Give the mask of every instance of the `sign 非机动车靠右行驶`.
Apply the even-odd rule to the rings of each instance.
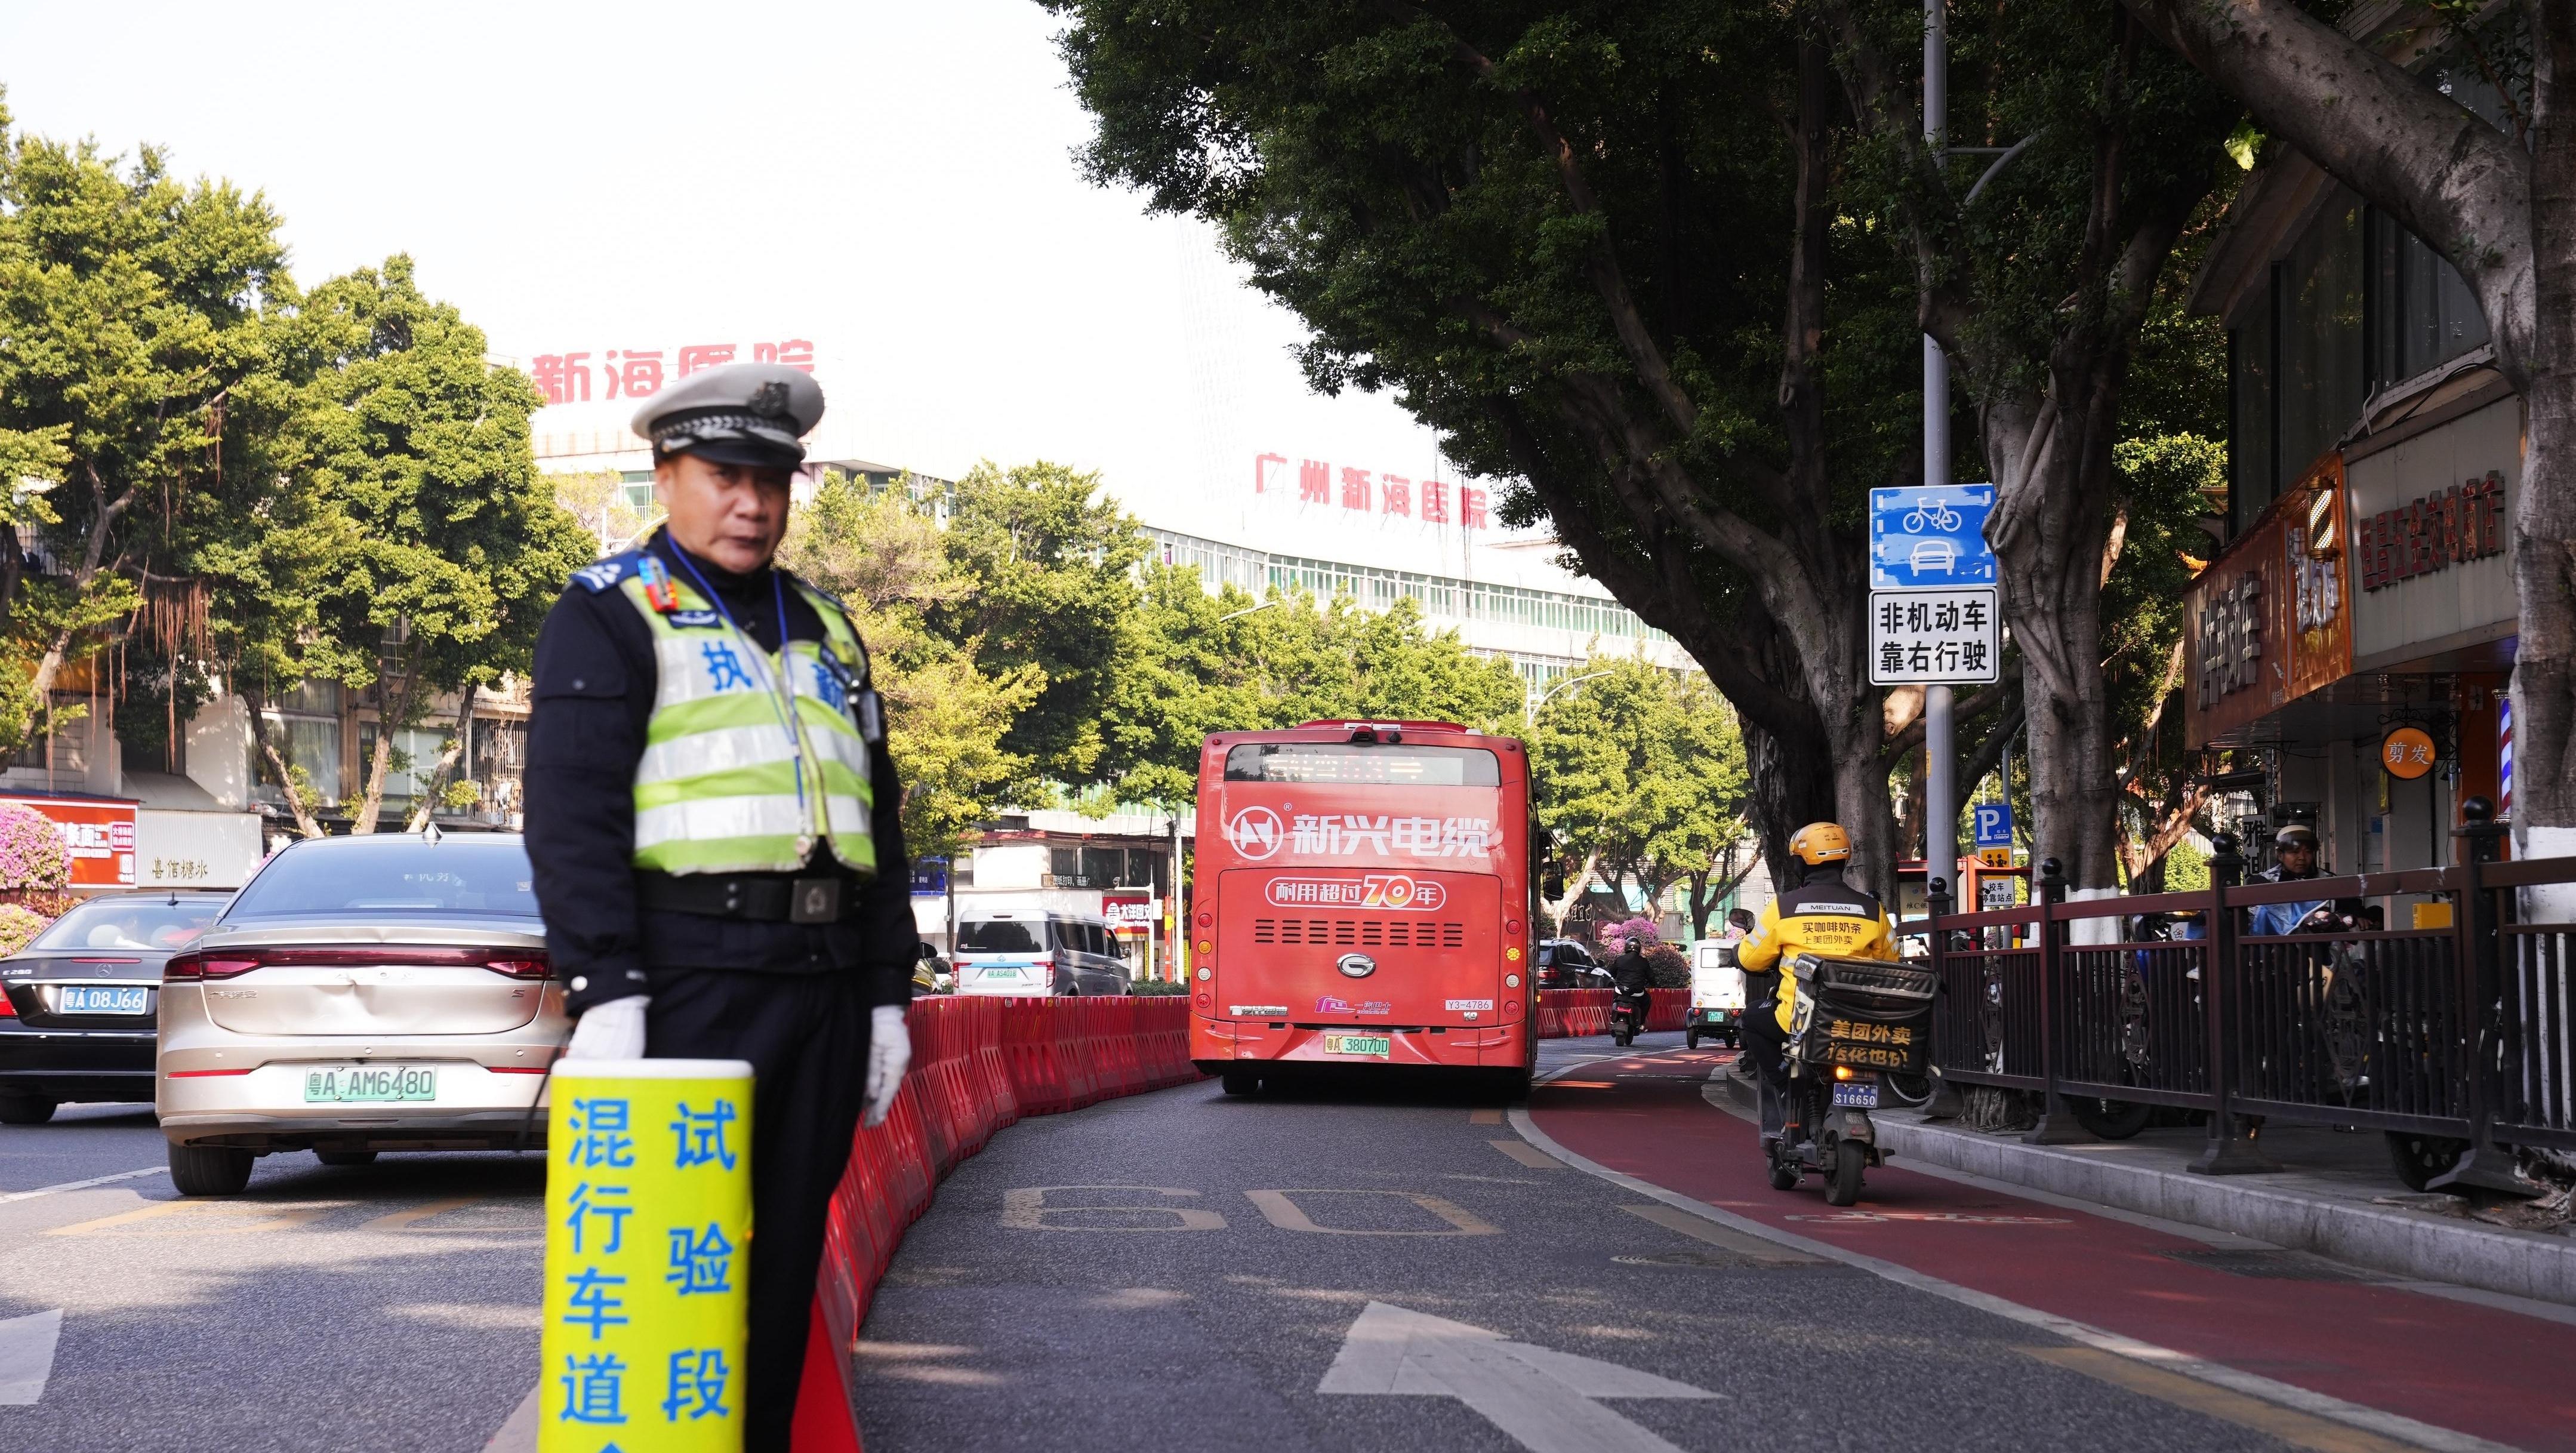
[[[1997,591],[1989,586],[1947,590],[1873,590],[1870,600],[1869,679],[1873,685],[1990,683],[1998,679],[2001,636]]]
[[[1996,560],[1982,533],[1994,503],[1994,485],[1981,483],[1944,486],[1878,488],[1870,490],[1871,588],[1878,591],[1995,584]]]

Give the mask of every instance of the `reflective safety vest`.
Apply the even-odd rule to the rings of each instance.
[[[641,578],[630,569],[617,584],[649,625],[656,657],[657,690],[634,783],[635,867],[677,874],[792,871],[805,867],[819,840],[841,863],[865,876],[876,872],[868,736],[882,733],[872,721],[864,735],[859,717],[870,685],[863,645],[838,605],[790,576],[789,583],[820,617],[828,640],[786,642],[777,653],[764,653],[701,594],[676,579],[677,609],[656,610]]]

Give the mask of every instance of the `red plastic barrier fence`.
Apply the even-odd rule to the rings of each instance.
[[[1202,1077],[1188,1057],[1188,1000],[1180,995],[1151,997],[1019,999],[944,997],[915,1000],[907,1016],[915,1056],[886,1122],[857,1132],[848,1169],[833,1196],[814,1308],[816,1326],[799,1395],[793,1442],[798,1453],[860,1453],[857,1419],[847,1388],[847,1355],[877,1285],[906,1229],[927,1209],[939,1180],[1022,1116],[1073,1110],[1106,1099],[1194,1081]]]
[[[1608,1034],[1613,993],[1609,990],[1581,989],[1577,990],[1543,990],[1538,995],[1536,1023],[1539,1038],[1574,1037]],[[1689,998],[1687,989],[1652,989],[1646,1031],[1682,1031]]]

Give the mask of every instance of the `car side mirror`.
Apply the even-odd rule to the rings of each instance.
[[[917,944],[916,959],[925,962],[935,961],[939,957],[938,948],[926,941],[919,941]]]

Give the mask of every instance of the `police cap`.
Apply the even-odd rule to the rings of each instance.
[[[690,452],[715,462],[758,467],[793,469],[805,460],[802,438],[818,424],[825,407],[822,390],[806,371],[774,363],[736,363],[699,371],[651,397],[632,417],[633,431],[651,442],[656,457]]]
[[[2318,845],[2318,836],[2312,827],[2301,823],[2291,823],[2279,829],[2276,833],[2274,841],[2276,848],[2303,847],[2313,849]]]

